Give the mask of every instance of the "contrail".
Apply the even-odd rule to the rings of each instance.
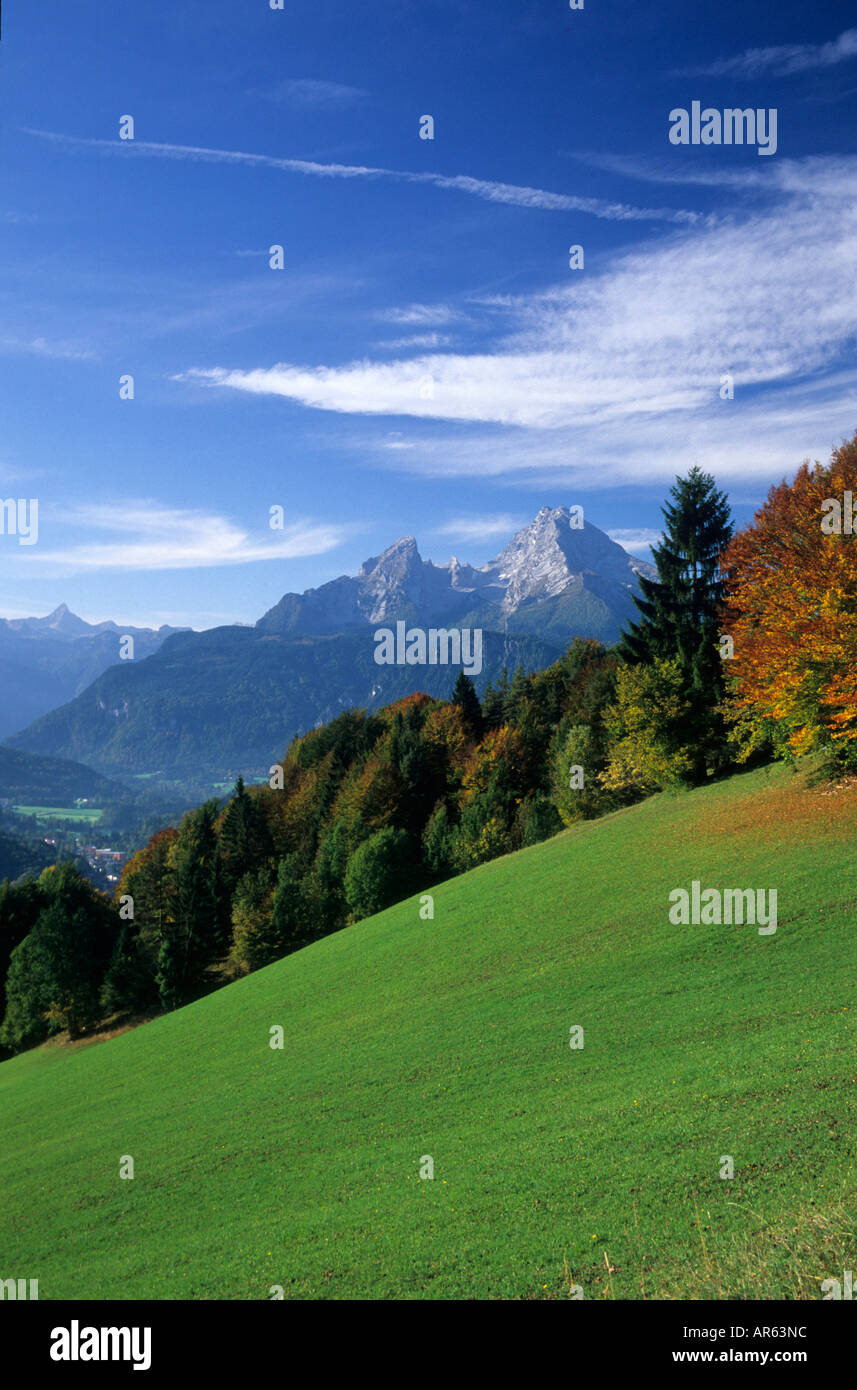
[[[689,211],[664,208],[647,209],[601,199],[564,194],[459,175],[404,171],[371,166],[331,164],[245,152],[135,140],[124,141],[70,136],[55,132],[23,128],[24,133],[69,146],[97,148],[113,154],[265,167],[317,177],[379,179],[428,185],[460,191],[486,201],[550,211],[574,211],[613,221],[643,221],[654,220],[687,224],[699,221],[699,214]]]

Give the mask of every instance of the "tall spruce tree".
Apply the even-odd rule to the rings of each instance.
[[[677,661],[689,710],[677,735],[691,754],[691,780],[703,781],[709,768],[717,768],[723,759],[724,736],[719,711],[724,689],[722,662],[718,647],[720,609],[724,595],[719,560],[733,533],[727,496],[717,488],[713,477],[694,466],[685,478],[677,478],[662,512],[665,520],[663,541],[652,549],[658,575],[657,581],[640,576],[640,596],[634,598],[642,619],[629,625],[619,647],[621,657],[630,664],[651,664],[660,657]]]
[[[525,672],[523,666],[519,664],[505,693],[503,714],[504,722],[516,724],[521,716],[524,706],[532,694],[532,679]]]
[[[464,671],[460,671],[456,679],[452,695],[452,702],[459,706],[465,726],[472,737],[478,738],[483,730],[483,713],[473,680]]]
[[[221,822],[219,836],[220,888],[223,895],[231,902],[239,882],[246,874],[262,867],[272,853],[269,831],[257,802],[246,790],[243,779],[239,774],[235,788],[235,795],[228,805]]]
[[[489,681],[484,690],[481,703],[481,710],[485,729],[497,728],[502,724],[503,698],[499,691],[494,688],[493,684]]]

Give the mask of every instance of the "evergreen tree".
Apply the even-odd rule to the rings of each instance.
[[[429,815],[437,794],[431,756],[422,734],[422,714],[419,708],[410,705],[404,712],[396,710],[390,733],[389,758],[398,775],[395,818],[407,830],[418,836]]]
[[[525,672],[523,666],[519,665],[509,686],[505,693],[503,715],[504,723],[516,724],[521,717],[526,703],[530,697],[532,690],[532,680]]]
[[[186,817],[168,854],[174,882],[173,919],[166,924],[158,957],[157,983],[164,1007],[173,1008],[199,992],[206,969],[223,949],[224,945],[220,916],[222,896],[219,890],[219,870],[215,824],[218,802],[210,801]]]
[[[120,1010],[144,1010],[154,1007],[158,1001],[158,993],[152,963],[141,939],[139,927],[134,921],[122,921],[118,940],[101,991],[101,1004],[109,1012]]]
[[[441,800],[434,809],[427,823],[422,838],[422,855],[425,866],[435,875],[442,877],[450,875],[453,871],[456,828],[445,800]]]
[[[16,1051],[43,1041],[50,1031],[47,1016],[51,1001],[51,982],[54,972],[54,964],[44,939],[39,939],[35,928],[13,951],[5,987],[6,1006],[2,1027],[2,1040],[5,1047]],[[45,919],[52,908],[46,908],[39,921]],[[53,922],[47,922],[48,930],[53,926]]]
[[[640,576],[641,595],[634,599],[642,617],[624,632],[619,653],[628,664],[652,665],[657,660],[674,661],[678,667],[686,707],[675,740],[689,752],[689,781],[703,781],[708,766],[717,766],[723,754],[724,734],[718,710],[724,696],[724,679],[718,644],[720,611],[724,593],[719,560],[732,535],[728,499],[717,487],[713,477],[694,467],[685,479],[677,478],[662,512],[665,520],[664,539],[652,550],[659,577],[655,580]]]
[[[159,992],[156,980],[159,958],[165,935],[170,930],[174,915],[175,887],[171,856],[172,848],[178,837],[178,831],[172,827],[157,833],[143,850],[137,852],[126,866],[116,892],[117,901],[130,899],[133,905],[133,921],[125,921],[105,983],[107,1007],[146,1007],[157,1002]],[[140,997],[124,999],[123,981],[130,984],[133,973],[132,997],[139,987]]]
[[[503,709],[504,697],[500,690],[495,688],[493,684],[489,681],[484,691],[481,703],[481,709],[484,726],[486,730],[492,730],[498,728],[503,723]]]
[[[495,694],[491,704],[490,717],[490,727],[499,728],[503,723],[506,717],[506,705],[509,694],[510,685],[507,668],[503,667],[495,689]],[[488,717],[486,713],[486,725],[488,725]]]
[[[156,980],[160,1002],[163,1008],[168,1011],[177,1008],[184,1002],[186,997],[183,952],[178,933],[173,924],[168,924],[163,933],[158,954]]]
[[[224,889],[231,896],[239,880],[247,871],[251,840],[251,827],[252,811],[250,799],[245,788],[243,777],[239,775],[235,787],[235,793],[224,813],[220,829],[219,843]]]
[[[231,902],[239,881],[246,873],[261,867],[270,856],[272,851],[268,829],[257,802],[246,790],[243,778],[239,775],[236,783],[235,794],[224,813],[220,827],[219,842],[221,870],[221,892]]]
[[[547,796],[537,793],[523,800],[517,810],[514,840],[519,846],[530,846],[541,842],[558,833],[563,827],[563,822],[553,802]]]
[[[458,675],[453,689],[452,702],[459,706],[465,726],[471,737],[476,738],[481,736],[483,725],[482,708],[476,692],[473,680],[462,670]]]

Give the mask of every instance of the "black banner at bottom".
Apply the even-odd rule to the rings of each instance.
[[[857,1330],[857,1309],[834,1299],[816,1302],[667,1303],[570,1301],[567,1307],[518,1312],[500,1304],[436,1304],[429,1310],[423,1301],[399,1303],[343,1303],[95,1302],[8,1302],[0,1307],[4,1366],[50,1376],[51,1383],[125,1373],[157,1383],[178,1373],[238,1375],[245,1381],[278,1369],[283,1375],[305,1374],[307,1356],[317,1371],[331,1372],[340,1357],[351,1375],[362,1365],[399,1376],[405,1372],[400,1341],[387,1348],[381,1338],[389,1331],[407,1335],[414,1358],[408,1373],[423,1379],[434,1367],[444,1376],[468,1354],[484,1373],[498,1357],[506,1358],[520,1337],[528,1339],[519,1349],[530,1360],[560,1350],[572,1374],[583,1356],[604,1374],[673,1369],[681,1373],[698,1366],[753,1366],[766,1374],[797,1366],[817,1377],[847,1363]],[[503,1306],[502,1323],[493,1322]],[[454,1353],[448,1338],[456,1337]]]

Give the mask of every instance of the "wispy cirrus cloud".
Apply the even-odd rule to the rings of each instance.
[[[399,415],[430,420],[491,423],[537,429],[594,426],[645,416],[678,414],[702,408],[718,393],[723,373],[732,374],[738,390],[775,384],[822,368],[843,351],[857,330],[854,271],[857,254],[857,209],[845,201],[838,203],[835,225],[820,218],[816,206],[782,210],[686,236],[619,257],[608,272],[514,302],[515,330],[481,353],[426,353],[385,363],[366,359],[338,365],[306,366],[285,362],[251,368],[195,368],[182,379],[253,394],[280,395],[317,409],[354,414]]]
[[[643,208],[593,197],[559,193],[468,176],[398,170],[380,167],[317,162],[245,152],[138,140],[114,140],[69,136],[62,133],[24,128],[24,133],[69,147],[96,148],[122,158],[157,158],[207,163],[221,163],[273,169],[323,178],[384,180],[432,186],[461,192],[488,202],[549,211],[580,212],[611,221],[662,221],[678,224],[692,224],[700,218],[696,212],[667,208]]]
[[[608,536],[624,549],[633,554],[641,553],[651,550],[652,546],[658,544],[662,537],[662,532],[651,528],[621,528],[607,531]]]
[[[97,355],[89,348],[78,342],[48,339],[38,336],[32,338],[0,336],[0,352],[4,352],[71,361],[94,361]]]
[[[783,76],[832,67],[857,57],[857,29],[848,29],[833,40],[822,44],[792,44],[752,48],[730,58],[716,61],[710,65],[689,69],[695,75],[754,77],[765,74]]]
[[[55,574],[71,575],[97,571],[146,571],[209,568],[298,558],[324,554],[341,544],[353,527],[309,520],[294,520],[281,531],[270,531],[265,515],[254,532],[222,516],[202,511],[171,509],[155,502],[138,501],[72,506],[61,510],[42,508],[40,542],[30,552],[20,551],[22,557]],[[66,545],[56,541],[66,531],[75,537]],[[107,532],[111,539],[100,539]]]
[[[279,395],[315,409],[348,414],[411,417],[414,430],[378,441],[377,457],[434,475],[529,476],[554,469],[575,480],[661,478],[687,466],[689,449],[719,461],[716,471],[761,476],[786,465],[788,439],[814,445],[857,426],[853,380],[841,391],[834,380],[857,335],[857,159],[791,171],[771,206],[678,233],[614,259],[606,269],[535,294],[506,298],[503,336],[491,317],[484,329],[490,348],[479,352],[424,352],[390,361],[364,360],[309,366],[286,362],[250,367],[196,367],[178,379],[251,394]],[[732,378],[734,400],[720,395],[726,377]]]
[[[449,335],[440,334],[436,332],[419,334],[388,340],[379,341],[374,344],[377,349],[389,351],[398,351],[410,349],[438,349],[448,346],[452,340]]]
[[[304,108],[320,110],[336,110],[355,105],[366,99],[369,94],[364,90],[354,86],[326,80],[302,78],[303,79],[286,79],[264,94],[269,100],[290,104]]]
[[[431,305],[415,303],[410,305],[393,307],[378,311],[377,317],[391,323],[406,326],[444,326],[457,322],[466,317],[461,310],[451,305],[440,303]]]
[[[673,159],[598,153],[569,156],[620,176],[643,182],[670,186],[707,187],[714,189],[728,189],[749,195],[764,194],[768,201],[787,196],[807,200],[820,198],[838,200],[857,196],[857,160],[850,155],[810,156],[794,159],[783,158],[763,171],[753,167],[736,169],[699,160],[695,163],[683,160],[678,165]]]
[[[832,447],[857,430],[857,371],[788,386],[788,390],[749,399],[714,403],[676,419],[670,414],[642,416],[631,425],[620,419],[601,424],[555,429],[510,430],[499,428],[416,428],[395,445],[383,439],[373,451],[363,439],[351,444],[363,463],[370,459],[380,467],[437,479],[483,479],[497,485],[555,490],[558,485],[577,491],[669,482],[695,464],[716,476],[739,501],[743,490],[755,502],[760,484],[776,481],[792,473],[804,458],[827,460]]]
[[[476,542],[496,539],[498,537],[509,537],[525,523],[528,518],[516,517],[508,513],[503,514],[460,516],[436,528],[434,534],[452,539],[467,542]]]

